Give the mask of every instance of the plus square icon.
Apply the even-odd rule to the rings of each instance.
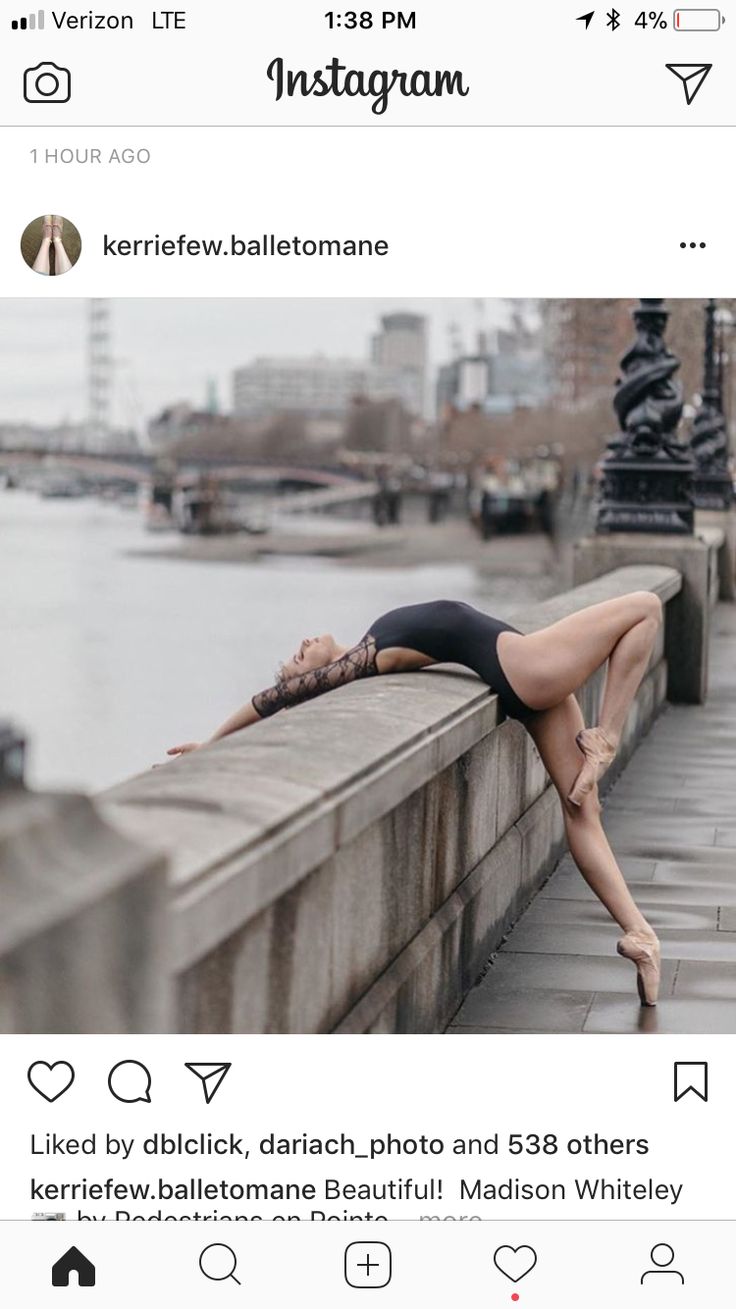
[[[348,1285],[360,1289],[378,1289],[386,1287],[390,1283],[392,1272],[392,1255],[389,1246],[382,1242],[354,1242],[347,1247],[345,1253],[345,1278]]]

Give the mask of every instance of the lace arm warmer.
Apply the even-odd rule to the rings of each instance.
[[[374,638],[369,634],[343,656],[324,666],[284,680],[253,697],[252,704],[260,718],[266,718],[284,708],[288,708],[313,698],[347,683],[377,674],[376,657],[376,644]]]

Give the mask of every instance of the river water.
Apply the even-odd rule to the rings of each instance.
[[[523,584],[507,580],[481,582],[467,565],[397,569],[344,566],[321,559],[271,559],[250,564],[206,563],[137,556],[131,552],[155,545],[136,512],[94,500],[44,500],[23,491],[0,492],[0,718],[10,716],[27,734],[30,748],[28,778],[34,785],[100,790],[163,759],[167,747],[183,740],[202,739],[253,693],[271,683],[278,661],[289,656],[303,636],[331,630],[346,643],[360,637],[379,613],[397,605],[448,596],[491,608],[495,596],[500,614],[524,599]]]

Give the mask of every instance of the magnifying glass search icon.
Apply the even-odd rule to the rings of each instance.
[[[240,1287],[241,1283],[235,1275],[237,1267],[237,1256],[230,1246],[219,1243],[213,1243],[204,1248],[199,1257],[199,1267],[203,1275],[210,1280],[220,1282],[231,1279]]]

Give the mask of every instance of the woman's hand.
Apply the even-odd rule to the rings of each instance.
[[[260,716],[255,709],[252,702],[248,702],[220,727],[207,742],[187,742],[170,748],[167,752],[167,756],[177,758],[201,748],[205,745],[213,743],[260,720]]]

